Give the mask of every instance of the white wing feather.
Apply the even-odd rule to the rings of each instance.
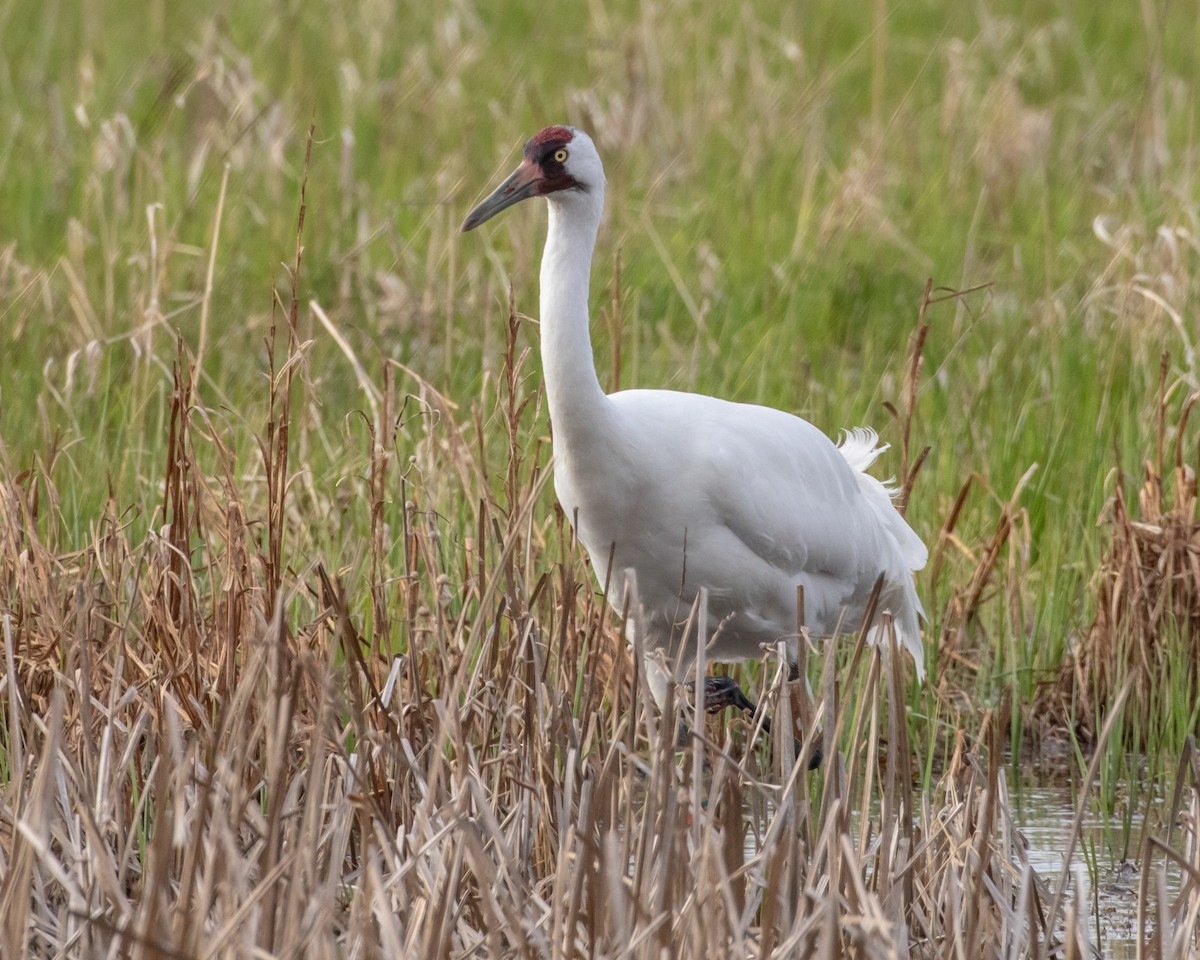
[[[717,625],[709,654],[717,659],[757,656],[760,643],[794,635],[796,585],[804,585],[808,627],[818,634],[855,630],[877,577],[886,578],[881,608],[893,615],[898,637],[923,670],[918,618],[922,613],[911,575],[926,562],[925,546],[895,509],[885,484],[863,471],[882,451],[872,430],[849,431],[840,447],[808,422],[771,408],[670,391],[634,390],[611,395],[611,412],[618,419],[605,434],[623,445],[607,451],[560,449],[555,464],[556,489],[601,575],[615,543],[617,572],[632,567],[645,608],[655,614],[676,610],[674,622],[653,622],[648,631],[659,645],[686,617],[701,586],[709,593],[709,621]]]

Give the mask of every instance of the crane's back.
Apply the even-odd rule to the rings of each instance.
[[[713,660],[759,656],[762,644],[796,636],[796,586],[804,586],[807,626],[818,635],[858,627],[867,600],[880,573],[885,577],[884,607],[892,612],[909,647],[919,646],[919,608],[911,573],[925,563],[924,547],[893,506],[881,482],[854,468],[831,440],[806,421],[774,409],[674,391],[636,390],[610,395],[605,413],[582,440],[577,433],[555,445],[555,484],[561,502],[589,553],[599,579],[610,584],[610,603],[622,610],[627,570],[635,577],[648,644],[682,652],[678,666],[685,670],[696,641],[693,606],[702,588],[708,597],[706,640]],[[849,453],[861,459],[863,434]]]

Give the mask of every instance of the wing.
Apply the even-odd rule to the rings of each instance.
[[[704,530],[704,544],[720,554],[713,563],[729,562],[729,538],[793,584],[808,578],[820,578],[828,587],[849,594],[868,590],[881,571],[898,580],[925,563],[925,547],[894,508],[883,484],[850,464],[866,465],[876,456],[873,434],[851,434],[844,452],[822,432],[802,419],[769,407],[733,403],[706,396],[665,391],[629,391],[612,396],[624,414],[634,418],[628,435],[647,439],[650,445],[637,453],[642,464],[657,459],[653,475],[673,478],[679,497],[688,499],[669,512],[688,517],[695,531]],[[701,545],[693,541],[689,565]]]

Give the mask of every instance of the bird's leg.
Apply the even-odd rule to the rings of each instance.
[[[753,717],[757,717],[759,713],[759,705],[748,697],[731,676],[705,676],[704,683],[705,712],[711,715],[730,707],[745,711]],[[822,750],[817,745],[809,762],[809,769],[815,769],[821,764],[823,757]],[[770,718],[764,715],[760,718],[764,731],[770,734],[772,727]],[[795,740],[795,750],[798,757],[802,751],[802,742]],[[686,685],[688,689],[694,692],[695,682],[690,680]]]

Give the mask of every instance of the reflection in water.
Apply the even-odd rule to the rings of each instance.
[[[1112,822],[1106,823],[1089,807],[1085,814],[1079,839],[1070,865],[1072,874],[1082,875],[1087,885],[1088,904],[1079,906],[1088,913],[1094,943],[1102,955],[1120,960],[1136,956],[1137,928],[1137,902],[1141,877],[1138,863],[1123,859],[1121,824]],[[1075,815],[1076,801],[1070,784],[1025,783],[1012,790],[1015,819],[1028,843],[1029,864],[1051,885],[1057,884],[1069,842]],[[1128,856],[1136,862],[1143,817],[1138,813],[1131,820],[1132,835]],[[1148,927],[1152,929],[1157,900],[1157,881],[1153,875],[1148,886]],[[1172,895],[1179,891],[1181,879],[1177,865],[1167,864],[1167,889]],[[1074,878],[1068,878],[1074,895]]]
[[[1081,878],[1087,903],[1076,906],[1087,916],[1093,946],[1099,955],[1114,960],[1132,960],[1136,955],[1137,931],[1137,901],[1141,876],[1136,862],[1121,859],[1124,833],[1119,822],[1105,822],[1089,804],[1067,874],[1068,896],[1075,897],[1077,878]],[[1010,789],[1013,819],[1027,844],[1027,860],[1051,891],[1058,885],[1074,821],[1077,802],[1068,779],[1058,776],[1047,782],[1034,774]],[[757,790],[745,792],[745,854],[748,859],[759,852],[775,809]],[[1140,814],[1132,818],[1128,856],[1136,860],[1143,819]],[[1157,861],[1155,875],[1150,878],[1147,927],[1152,931],[1157,902]],[[1167,888],[1172,897],[1180,890],[1181,880],[1178,865],[1167,863]],[[852,830],[858,831],[858,812],[851,812]]]

